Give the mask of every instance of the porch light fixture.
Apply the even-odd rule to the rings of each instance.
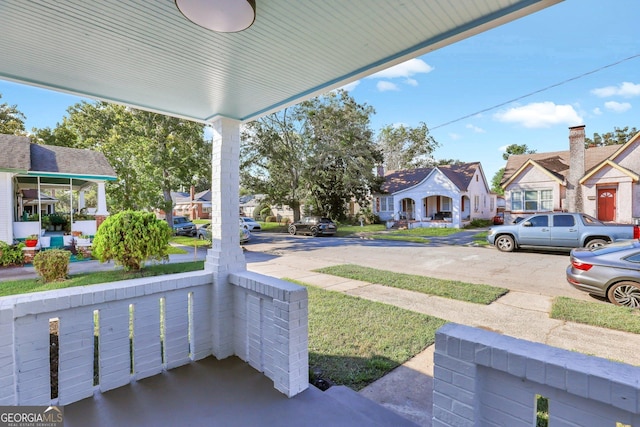
[[[255,0],[174,0],[179,11],[190,21],[204,28],[217,32],[229,33],[242,31],[250,27],[253,23],[255,19]]]

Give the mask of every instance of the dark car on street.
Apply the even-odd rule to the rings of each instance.
[[[308,234],[313,236],[328,235],[334,235],[337,231],[337,226],[331,219],[318,216],[311,216],[307,217],[304,217],[288,226],[288,231],[291,235],[302,234]]]
[[[185,216],[173,216],[173,229],[175,235],[192,236],[196,236],[196,225],[188,220]]]
[[[575,288],[595,296],[607,298],[612,304],[636,308],[640,308],[640,241],[636,240],[622,241],[593,249],[577,248],[571,251],[570,260],[571,264],[567,267],[566,274],[567,281]]]

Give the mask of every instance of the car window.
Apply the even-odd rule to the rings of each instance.
[[[573,215],[557,215],[553,216],[553,226],[556,227],[571,227],[575,225],[575,219]]]
[[[182,217],[176,217],[178,218],[174,218],[174,224],[186,223],[187,222],[186,218]]]
[[[603,223],[599,220],[586,214],[581,214],[583,221],[586,225],[604,225],[604,223]]]
[[[531,226],[536,227],[544,227],[548,226],[549,221],[548,220],[548,215],[542,215],[538,216],[535,216],[528,219],[527,222],[531,223]]]
[[[640,263],[640,252],[635,254],[634,254],[625,258],[626,261],[637,263]]]

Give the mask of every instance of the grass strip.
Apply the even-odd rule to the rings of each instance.
[[[314,271],[327,274],[397,288],[463,301],[486,305],[491,303],[507,293],[508,289],[481,284],[473,284],[462,282],[394,272],[355,265],[347,264],[322,268]]]
[[[639,334],[640,332],[640,310],[596,302],[578,300],[566,297],[558,297],[554,299],[550,316],[555,319],[564,320],[594,326]]]
[[[436,330],[447,322],[441,319],[393,306],[323,289],[292,280],[285,279],[307,287],[309,307],[309,359],[311,381],[320,377],[337,385],[345,385],[357,391],[380,378],[434,343]]]
[[[139,278],[201,270],[204,270],[204,260],[184,263],[158,264],[145,267],[139,271],[126,272],[122,270],[115,270],[83,273],[71,275],[67,280],[56,282],[44,283],[39,279],[31,279],[8,281],[0,282],[0,296],[4,296],[44,291],[103,283]]]

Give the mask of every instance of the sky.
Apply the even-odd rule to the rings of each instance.
[[[611,132],[617,127],[640,128],[640,36],[636,30],[640,18],[640,3],[636,0],[567,0],[556,5],[362,79],[345,87],[358,102],[375,108],[371,123],[374,133],[387,125],[417,126],[424,121],[438,145],[433,155],[437,159],[454,159],[466,162],[480,162],[488,181],[505,163],[502,156],[506,145],[523,144],[540,153],[568,150],[569,126],[585,125],[587,136]],[[0,80],[0,103],[15,105],[27,116],[26,129],[54,127],[66,114],[66,109],[82,99],[74,96]]]

